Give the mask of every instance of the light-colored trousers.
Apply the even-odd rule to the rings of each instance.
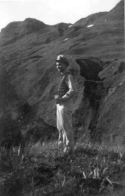
[[[73,143],[73,135],[72,118],[72,105],[70,101],[68,102],[67,102],[63,104],[57,104],[57,128],[59,132],[59,141],[62,141],[63,142],[63,146],[66,147],[70,147],[68,148],[73,149],[74,144]]]

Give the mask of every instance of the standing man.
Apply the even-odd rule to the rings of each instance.
[[[58,57],[57,55],[56,64],[57,69],[62,75],[62,79],[59,86],[57,95],[55,95],[55,99],[57,108],[57,128],[59,132],[59,136],[58,143],[59,146],[63,147],[65,153],[66,152],[73,152],[74,147],[73,136],[72,118],[73,104],[73,98],[75,91],[75,85],[74,80],[72,75],[68,69],[69,63],[67,59],[64,55],[59,55]]]

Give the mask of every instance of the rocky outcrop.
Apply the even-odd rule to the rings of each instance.
[[[105,67],[104,63],[102,63],[105,68],[98,73],[100,74],[95,75],[95,79],[91,80],[87,80],[87,76],[84,85],[84,95],[82,101],[81,107],[74,113],[78,119],[76,122],[76,126],[80,133],[76,133],[81,135],[84,129],[84,137],[89,131],[89,135],[92,141],[96,141],[110,145],[118,146],[120,148],[124,148],[125,140],[125,135],[124,131],[125,127],[125,123],[123,119],[125,118],[124,113],[125,115],[125,94],[124,90],[125,80],[125,75],[124,77],[125,71],[124,67],[125,65],[125,59],[116,60],[111,63]],[[84,66],[84,60],[80,67]],[[82,71],[81,75],[86,72]],[[99,67],[99,64],[95,65]],[[85,77],[85,73],[83,76]],[[80,132],[81,129],[81,134]]]
[[[124,122],[125,114],[125,90],[124,92],[125,86],[125,71],[124,67],[125,65],[125,61],[123,58],[122,60],[118,60],[114,61],[99,74],[100,76],[103,80],[103,85],[106,90],[105,98],[104,96],[100,107],[99,116],[96,129],[97,133],[99,132],[99,133],[101,140],[111,144],[112,145],[113,144],[119,147],[124,146],[125,144],[125,131],[124,133],[125,127],[125,120]]]
[[[46,27],[48,26],[46,25],[42,22],[38,20],[30,18],[28,18],[26,19],[22,22],[13,22],[9,24],[4,28],[1,30],[1,34],[2,36],[6,36],[7,33],[8,35],[8,33],[12,35],[14,34],[23,35],[35,32],[45,28]]]
[[[64,23],[61,23],[54,25],[58,30],[59,35],[61,38],[64,34],[64,33],[68,28],[71,24],[71,23],[68,24]]]

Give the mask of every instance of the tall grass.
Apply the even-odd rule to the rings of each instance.
[[[6,149],[1,150],[0,157],[0,168],[1,172],[0,181],[0,186],[1,196],[15,196],[19,195],[28,196],[33,196],[50,195],[55,196],[72,195],[72,196],[81,195],[79,196],[86,195],[90,196],[93,195],[105,195],[120,196],[124,195],[125,191],[125,179],[124,181],[125,173],[125,155],[123,151],[114,149],[107,149],[102,146],[94,145],[90,144],[78,143],[75,146],[74,155],[64,154],[61,149],[59,149],[56,142],[51,141],[42,143],[38,142],[35,145],[31,144],[26,147],[24,155],[19,154],[18,149],[11,151],[11,156],[7,157]]]

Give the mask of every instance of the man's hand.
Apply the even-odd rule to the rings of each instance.
[[[62,102],[62,98],[58,95],[56,95],[54,96],[56,103],[57,104],[58,104]]]

